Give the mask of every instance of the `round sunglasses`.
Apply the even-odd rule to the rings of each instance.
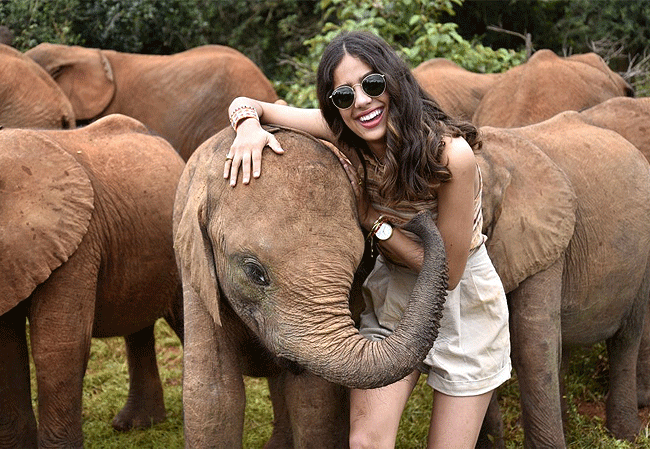
[[[385,75],[377,73],[372,73],[363,78],[363,80],[359,83],[351,86],[347,85],[342,85],[336,88],[329,97],[334,105],[339,109],[344,110],[349,108],[353,105],[355,98],[355,87],[360,85],[365,94],[371,97],[377,97],[383,94],[386,88]]]

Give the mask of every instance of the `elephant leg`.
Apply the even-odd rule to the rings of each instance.
[[[274,417],[272,434],[264,447],[267,448],[294,448],[293,437],[293,432],[291,426],[291,420],[284,393],[285,391],[285,384],[286,372],[281,372],[280,374],[267,378]]]
[[[89,355],[96,297],[97,275],[97,267],[87,262],[81,246],[63,266],[54,271],[45,284],[39,286],[33,294],[29,313],[30,337],[38,387],[38,447],[58,447],[81,448],[83,444],[82,423],[82,401],[83,379]]]
[[[643,332],[641,340],[637,362],[637,403],[639,408],[650,406],[650,304],[648,304],[644,324]]]
[[[637,362],[643,324],[643,314],[632,312],[631,316],[614,336],[607,340],[607,347],[609,363],[609,391],[606,402],[606,426],[616,438],[634,441],[640,429],[640,421],[638,417],[637,388],[636,384]],[[645,302],[641,311],[645,313]]]
[[[125,431],[135,428],[147,428],[164,420],[166,415],[165,411],[163,391],[157,364],[155,350],[154,325],[150,325],[142,330],[125,337],[129,375],[129,392],[126,405],[114,418],[112,424],[114,428],[120,431]]]
[[[186,448],[242,448],[242,443],[245,408],[245,388],[239,360],[231,344],[232,340],[223,326],[217,325],[194,291],[190,287],[184,290],[185,336],[183,383],[184,432]],[[226,312],[221,315],[222,324],[227,324]]]
[[[347,448],[349,444],[349,394],[346,388],[329,382],[306,371],[297,376],[288,372],[284,373],[282,384],[285,405],[288,412],[293,439],[292,448]]]
[[[505,448],[505,444],[502,417],[498,397],[498,389],[494,390],[494,391],[483,422],[476,445],[476,448]]]
[[[522,420],[524,431],[526,448],[565,448],[560,395],[560,383],[559,378],[561,347],[561,296],[563,263],[559,260],[549,268],[528,278],[515,290],[509,294],[510,326],[512,345],[512,357],[519,383],[521,394]]]
[[[29,358],[26,337],[26,308],[24,302],[0,317],[0,346],[2,353],[0,360],[0,448],[37,448],[37,426],[31,403]]]
[[[184,332],[183,305],[182,288],[179,283],[178,291],[171,306],[168,311],[165,311],[164,318],[178,337],[182,346],[184,343]]]

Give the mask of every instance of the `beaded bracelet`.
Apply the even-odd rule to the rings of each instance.
[[[254,118],[259,121],[259,117],[257,112],[255,108],[251,106],[247,105],[243,105],[238,107],[233,110],[230,116],[230,123],[232,128],[236,131],[238,125],[243,119],[250,118]]]

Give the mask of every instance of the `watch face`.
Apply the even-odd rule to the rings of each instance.
[[[391,225],[385,222],[379,227],[380,228],[376,231],[375,236],[380,240],[386,240],[390,238],[392,234],[393,230]]]

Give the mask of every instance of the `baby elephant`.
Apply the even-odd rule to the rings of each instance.
[[[182,300],[172,244],[172,211],[175,191],[184,163],[168,142],[148,134],[143,125],[127,116],[111,115],[83,129],[42,131],[11,129],[0,130],[0,271],[0,341],[0,447],[82,447],[82,384],[92,337],[125,336],[130,376],[130,390],[127,404],[114,420],[115,428],[126,429],[164,420],[165,412],[154,347],[153,326],[158,318],[165,317],[182,339]],[[38,432],[31,404],[30,381],[26,336],[26,318],[29,322],[31,345],[38,387]]]
[[[393,335],[381,342],[371,342],[360,335],[354,325],[348,302],[354,275],[363,253],[365,239],[359,227],[354,192],[346,174],[334,153],[313,137],[289,130],[276,130],[276,136],[286,153],[266,155],[263,175],[249,184],[232,188],[222,176],[224,160],[234,138],[234,132],[227,128],[206,142],[192,155],[180,180],[174,212],[175,248],[184,290],[185,331],[183,396],[185,438],[187,447],[241,447],[245,404],[243,375],[268,377],[275,418],[273,436],[267,446],[292,447],[347,447],[348,408],[345,387],[369,388],[386,385],[404,377],[423,359],[435,339],[446,291],[446,267],[443,244],[430,215],[420,215],[407,226],[423,238],[426,260],[402,323]]]

